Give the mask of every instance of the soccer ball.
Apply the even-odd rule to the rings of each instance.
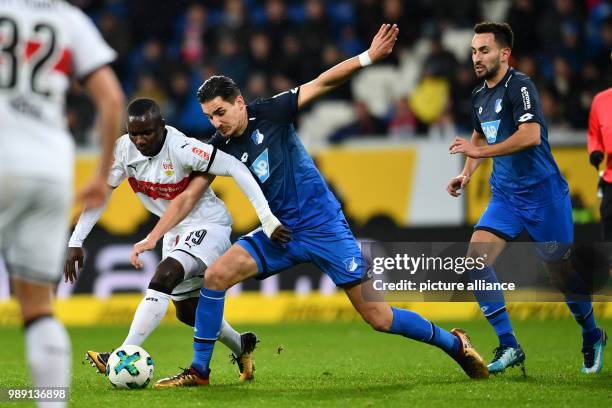
[[[152,359],[148,353],[141,347],[133,345],[125,345],[114,351],[109,357],[106,368],[106,374],[111,384],[115,387],[120,388],[139,389],[147,386],[154,374],[154,364]]]

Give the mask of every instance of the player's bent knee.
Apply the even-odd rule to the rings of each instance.
[[[171,294],[173,290],[184,278],[184,272],[183,267],[180,262],[170,257],[168,257],[158,264],[154,275],[149,284],[149,288],[167,294]]]
[[[212,290],[227,290],[230,286],[230,277],[228,273],[224,273],[223,269],[214,264],[206,270],[205,275],[205,287]]]

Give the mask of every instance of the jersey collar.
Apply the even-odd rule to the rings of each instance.
[[[509,66],[507,71],[503,78],[497,83],[494,87],[490,88],[486,85],[486,80],[484,83],[485,90],[492,90],[496,89],[501,86],[503,86],[507,87],[508,82],[511,77],[515,74],[514,68]]]

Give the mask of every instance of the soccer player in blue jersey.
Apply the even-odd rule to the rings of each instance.
[[[492,196],[487,208],[474,228],[469,252],[482,252],[475,243],[485,243],[490,265],[504,248],[505,242],[513,240],[525,229],[536,243],[556,242],[558,250],[550,252],[538,245],[539,254],[551,272],[571,268],[573,233],[572,212],[568,186],[555,163],[547,138],[547,128],[542,112],[538,93],[529,77],[509,67],[508,62],[513,44],[513,33],[510,26],[504,23],[481,23],[476,25],[471,47],[473,64],[477,77],[483,80],[472,93],[472,119],[474,130],[470,141],[456,137],[449,149],[451,154],[463,153],[467,158],[462,174],[450,180],[447,189],[450,195],[457,197],[484,158],[493,157],[493,169],[490,179]],[[495,330],[500,342],[493,361],[488,366],[490,373],[502,372],[509,366],[520,365],[524,371],[525,356],[513,332],[502,293],[474,292],[483,313]],[[566,296],[566,302],[577,322],[582,326],[584,363],[582,373],[595,373],[601,370],[606,333],[597,327],[591,302]],[[489,266],[472,278],[496,281],[493,269]]]
[[[383,24],[367,52],[344,61],[321,74],[314,80],[292,90],[247,105],[233,81],[229,77],[215,76],[207,79],[197,93],[204,112],[218,131],[210,143],[244,162],[260,184],[272,210],[286,227],[292,229],[292,240],[284,245],[275,244],[258,229],[243,237],[207,270],[196,313],[194,341],[194,356],[191,367],[175,376],[158,381],[155,387],[171,387],[207,385],[209,380],[209,363],[222,320],[226,289],[251,277],[263,279],[300,263],[312,262],[325,272],[339,287],[343,288],[355,308],[367,323],[376,330],[400,335],[437,346],[457,361],[471,378],[489,377],[486,365],[471,345],[469,339],[461,329],[450,332],[438,327],[414,312],[391,307],[383,301],[367,301],[362,294],[366,274],[359,246],[349,228],[338,202],[331,192],[298,138],[293,124],[299,109],[343,83],[354,73],[363,67],[379,61],[391,53],[399,31],[395,25]]]

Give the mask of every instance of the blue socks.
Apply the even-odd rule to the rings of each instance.
[[[516,337],[514,336],[512,326],[505,305],[503,291],[499,290],[492,290],[490,291],[474,291],[474,295],[479,303],[481,310],[488,321],[493,327],[499,339],[500,346],[518,347],[518,343]],[[470,281],[483,280],[489,283],[497,283],[498,281],[493,268],[489,266],[481,270],[475,269],[469,272]]]
[[[592,302],[583,302],[565,301],[575,319],[582,328],[583,344],[586,345],[593,345],[600,339],[601,333],[597,326],[593,311]]]
[[[459,354],[460,348],[460,343],[457,337],[445,330],[438,327],[418,314],[407,310],[392,307],[393,319],[389,332],[393,334],[397,334],[422,342],[432,344],[440,348],[454,358]]]
[[[194,348],[194,356],[191,367],[204,377],[208,377],[209,371],[209,366],[213,351],[215,342],[221,329],[224,307],[225,291],[219,291],[202,288],[201,290],[195,317]]]

